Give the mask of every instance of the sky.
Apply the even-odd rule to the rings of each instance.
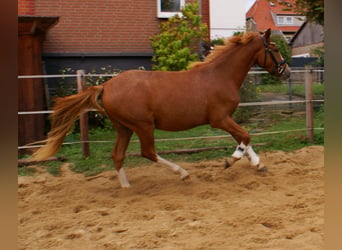
[[[253,4],[256,0],[210,0],[210,33],[211,39],[226,37],[232,36],[234,32],[239,32],[244,31],[245,27],[245,15],[248,10]]]
[[[246,9],[244,10],[248,11],[248,9],[252,6],[255,1],[256,0],[243,0],[245,3]]]

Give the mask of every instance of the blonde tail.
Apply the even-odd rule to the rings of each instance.
[[[51,114],[52,126],[47,138],[46,143],[43,147],[39,149],[32,155],[35,160],[39,161],[44,160],[53,155],[57,153],[65,138],[65,137],[72,127],[73,127],[74,123],[83,112],[87,109],[94,108],[103,111],[103,108],[97,103],[97,99],[103,89],[102,85],[97,86],[93,86],[80,93],[66,97],[58,98],[53,108],[54,112]]]

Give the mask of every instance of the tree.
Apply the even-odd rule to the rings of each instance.
[[[201,17],[198,13],[199,8],[198,3],[185,4],[187,5],[181,10],[182,15],[180,17],[178,14],[168,19],[169,20],[160,24],[161,33],[155,35],[150,38],[152,47],[154,51],[154,55],[151,60],[155,63],[152,67],[153,70],[170,71],[177,71],[186,69],[189,63],[195,61],[199,61],[199,56],[196,50],[198,51],[200,42],[204,40],[208,32],[207,25],[201,23]]]

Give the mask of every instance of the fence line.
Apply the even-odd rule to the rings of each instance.
[[[239,103],[239,105],[237,105],[242,107],[257,106],[275,105],[294,104],[313,102],[324,102],[323,98],[318,100],[311,100],[313,101],[303,100],[285,101],[273,101],[259,102],[255,102]],[[24,111],[18,112],[18,115],[22,115],[41,114],[50,114],[54,112],[53,110],[48,110],[50,111]],[[93,111],[97,111],[99,110],[93,109],[86,109],[86,112]]]
[[[50,114],[54,112],[53,110],[48,110],[50,111],[24,111],[18,112],[18,115],[24,115],[39,114]]]
[[[61,78],[76,77],[80,75],[78,74],[64,74],[60,75],[22,75],[18,76],[18,79],[23,79],[40,78]],[[119,75],[114,73],[115,74],[85,74],[85,76],[94,77],[113,77]]]
[[[78,70],[78,74],[58,75],[26,75],[18,76],[18,79],[33,78],[55,78],[72,77],[76,77],[78,83],[85,80],[85,77],[112,77],[118,75],[117,73],[111,74],[85,74]],[[245,107],[252,106],[277,105],[291,104],[306,103],[306,106],[312,108],[312,104],[315,102],[324,102],[324,100],[313,100],[311,93],[311,98],[303,100],[285,101],[277,101],[255,102],[240,103],[239,106]],[[307,127],[304,129],[299,129],[278,131],[258,133],[251,133],[252,136],[256,136],[265,135],[285,133],[302,131],[306,131],[311,133],[314,130],[324,130],[324,128],[314,128],[310,124],[314,123],[308,123],[308,116],[307,118]],[[167,139],[157,139],[154,141],[172,141],[189,140],[212,139],[222,139],[231,137],[231,135],[224,135],[220,136],[198,137],[179,138]],[[61,145],[76,144],[82,144],[82,146],[89,143],[113,143],[113,141],[90,141],[84,138],[79,141],[75,142],[66,142]],[[307,67],[303,70],[293,70],[290,72],[297,73],[304,73],[306,77],[310,75],[314,72],[324,72],[324,70],[317,70]],[[22,111],[18,112],[18,115],[39,114],[50,114],[54,112],[53,110],[49,110],[45,111]],[[36,143],[30,143],[30,144],[18,147],[18,149],[36,148],[44,145],[33,145]],[[268,73],[267,71],[249,71],[248,74],[263,74]],[[308,77],[311,78],[307,84],[312,85],[312,77]],[[85,111],[98,111],[93,109],[89,109]],[[138,140],[134,140],[131,142],[138,142]],[[314,119],[311,116],[310,119]]]
[[[20,75],[19,74],[18,79],[38,78],[59,78],[72,77],[76,77],[80,75],[78,74],[63,74],[57,75],[59,74],[54,74],[52,75]],[[84,74],[84,76],[89,77],[113,77],[118,75],[118,73],[114,73],[112,74]],[[305,70],[291,70],[291,73],[296,73],[315,72],[324,72],[324,70],[312,69],[314,70],[307,70],[303,69]],[[266,74],[270,72],[264,71],[249,71],[248,74]]]
[[[210,139],[222,139],[231,138],[232,136],[228,134],[229,135],[208,136],[188,137],[161,139],[155,139],[155,142],[179,141],[199,140]],[[306,129],[298,129],[288,130],[276,131],[266,132],[254,133],[250,133],[251,136],[256,136],[269,135],[287,133],[292,132],[296,132],[305,131],[308,129],[304,128]],[[87,140],[89,141],[83,141],[65,142],[61,145],[69,145],[87,143],[115,143],[112,141],[93,141]],[[43,146],[43,144],[38,144],[40,145],[35,145],[19,146],[18,149],[38,148]],[[134,143],[138,143],[140,141],[138,140],[131,140],[130,142]],[[324,130],[324,128],[313,128],[313,130]],[[30,143],[33,144],[35,143]]]

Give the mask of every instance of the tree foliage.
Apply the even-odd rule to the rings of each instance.
[[[291,52],[291,48],[288,43],[284,36],[275,34],[273,35],[271,35],[271,41],[275,43],[281,54],[288,64],[289,62],[290,64],[292,57]]]
[[[208,33],[207,25],[201,23],[201,17],[198,13],[199,11],[199,7],[198,3],[193,3],[189,4],[186,4],[181,11],[182,15],[176,15],[168,19],[168,21],[161,23],[160,28],[161,32],[151,37],[151,45],[154,51],[154,55],[152,59],[154,63],[153,70],[170,71],[178,71],[186,69],[189,63],[195,61],[199,60],[199,56],[196,50],[198,51],[200,42],[204,40]]]
[[[317,56],[317,60],[313,63],[314,66],[323,67],[324,67],[324,47],[322,46],[318,46],[320,47],[316,47],[312,49],[311,48],[311,53],[316,56]]]

